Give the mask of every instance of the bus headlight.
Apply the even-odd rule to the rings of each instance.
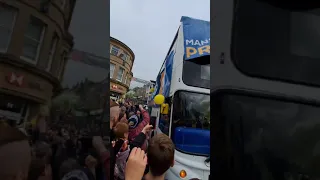
[[[181,170],[179,174],[179,175],[181,178],[185,178],[187,175],[186,171],[185,170]]]

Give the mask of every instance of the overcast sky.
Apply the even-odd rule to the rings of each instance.
[[[110,35],[128,45],[133,51],[135,55],[135,61],[133,67],[133,75],[135,77],[147,80],[155,80],[158,73],[179,26],[181,16],[186,16],[209,21],[210,19],[210,0],[157,0],[111,0],[110,5]],[[135,86],[138,84],[132,83],[131,85]]]

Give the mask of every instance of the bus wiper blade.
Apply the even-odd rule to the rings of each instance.
[[[210,162],[210,156],[206,158],[205,162],[208,163]]]

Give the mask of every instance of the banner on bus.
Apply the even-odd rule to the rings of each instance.
[[[161,72],[157,77],[155,89],[152,95],[152,99],[153,98],[158,94],[162,94],[165,97],[169,97],[170,93],[170,88],[172,76],[172,68],[175,52],[176,51],[172,50],[167,57],[162,68]]]
[[[184,60],[189,60],[208,55],[210,55],[210,22],[202,20],[190,18],[190,17],[183,16],[181,19],[182,27],[183,25],[184,45]]]

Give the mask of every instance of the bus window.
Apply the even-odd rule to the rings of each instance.
[[[195,153],[203,154],[210,153],[209,149],[210,145],[210,96],[206,94],[197,93],[184,91],[177,91],[174,96],[173,101],[172,117],[171,136],[176,146],[176,149],[189,153]],[[200,143],[197,150],[192,150],[194,142]],[[198,152],[200,146],[207,148]],[[181,139],[185,139],[184,142],[179,143],[178,141],[183,140]],[[177,131],[181,132],[178,136]],[[184,148],[189,147],[190,148]]]
[[[308,179],[320,179],[320,106],[314,106],[265,98],[224,93],[217,95],[216,99],[213,103],[213,111],[214,119],[212,129],[213,149],[216,159],[213,163],[213,168],[216,168],[217,173],[227,172],[228,176],[224,179],[253,179],[257,180],[268,179],[272,180],[281,179],[305,179],[303,177],[310,177]]]
[[[164,133],[169,136],[169,132],[170,122],[171,106],[171,101],[172,97],[168,97],[165,99],[165,103],[162,104],[160,108],[160,114],[159,125],[159,129]]]
[[[185,84],[191,86],[205,88],[210,88],[210,56],[202,56],[202,57],[191,60],[184,60],[183,64],[183,68],[182,79]]]
[[[296,3],[287,3],[279,1],[263,0],[249,0],[245,1],[238,1],[235,10],[233,29],[232,56],[233,61],[239,70],[248,75],[257,77],[261,77],[304,84],[316,85],[320,86],[320,72],[317,67],[320,67],[320,52],[318,49],[320,45],[320,8],[311,8],[306,5],[312,5],[313,3],[306,4],[300,3],[298,7],[292,5]]]

